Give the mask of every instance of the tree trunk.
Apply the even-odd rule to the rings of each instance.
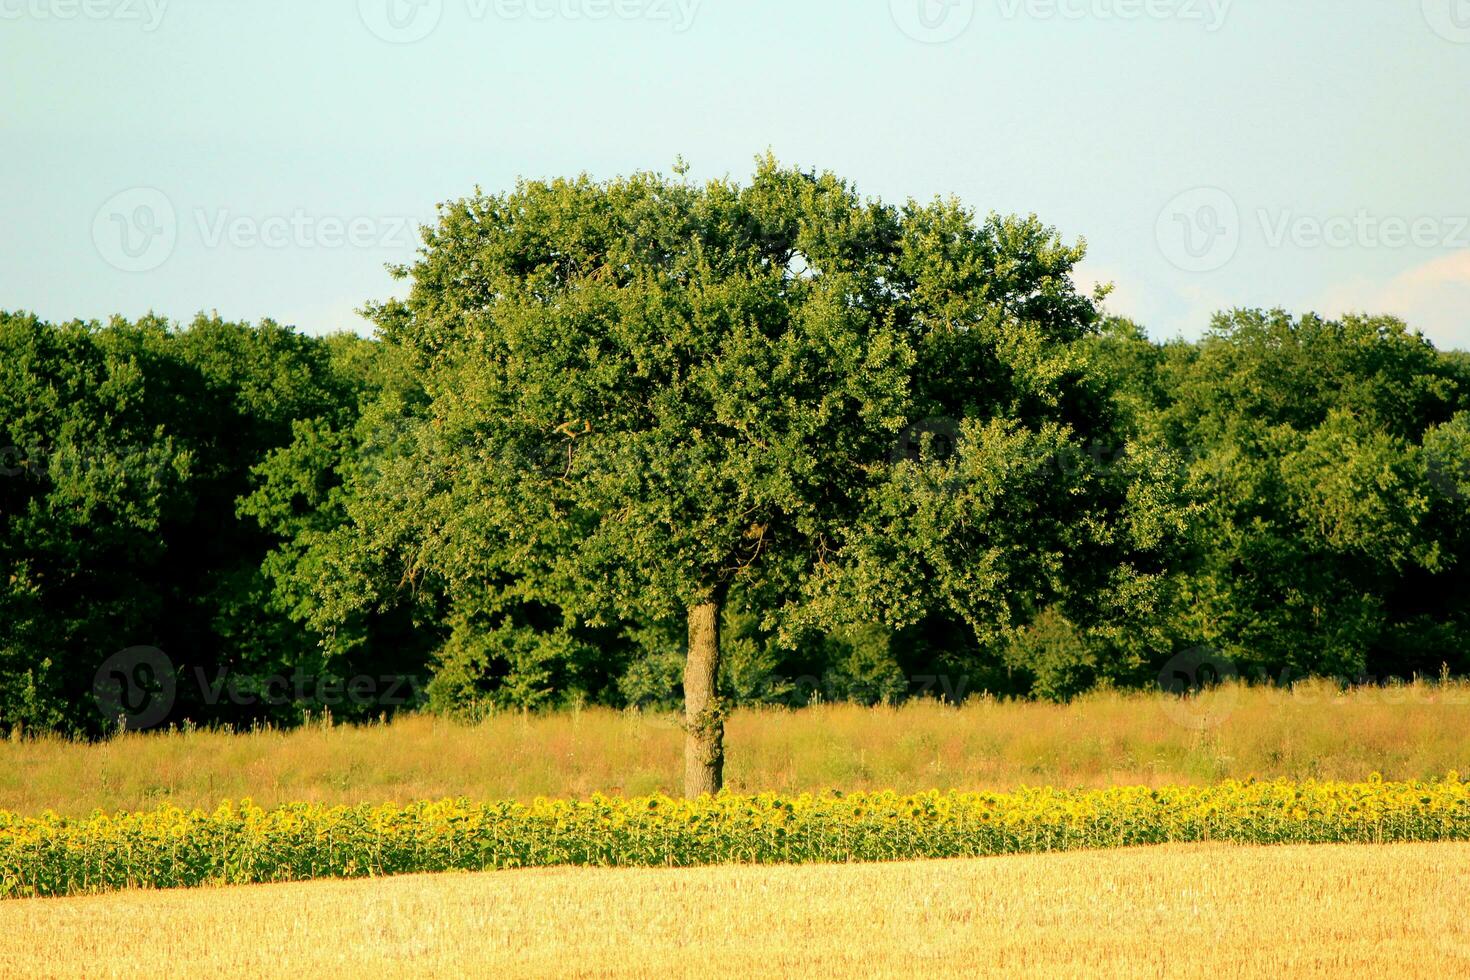
[[[688,614],[689,640],[684,676],[685,716],[685,796],[695,798],[702,794],[718,792],[722,785],[724,756],[723,741],[723,713],[716,691],[720,657],[718,631],[719,605],[714,601],[690,607]]]

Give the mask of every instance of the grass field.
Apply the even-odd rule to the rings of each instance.
[[[0,900],[0,977],[176,975],[471,976],[771,975],[1396,976],[1470,976],[1470,844],[1427,844],[1247,847],[1194,845],[909,863],[632,869],[582,867],[118,893],[77,898]],[[728,784],[737,792],[1056,788],[1208,784],[1231,778],[1362,780],[1374,771],[1389,779],[1433,779],[1470,768],[1470,684],[1349,690],[1314,683],[1294,690],[1228,687],[1191,702],[1150,694],[1097,694],[1068,705],[973,701],[958,709],[928,702],[873,709],[830,704],[800,711],[742,711],[730,720]],[[0,808],[18,813],[141,810],[165,804],[210,808],[223,799],[253,798],[258,804],[397,802],[460,796],[483,800],[645,794],[680,786],[682,738],[675,717],[589,710],[541,715],[501,715],[473,725],[414,715],[387,724],[230,732],[196,731],[127,735],[91,745],[47,737],[0,743]]]
[[[1250,848],[1195,846],[899,864],[634,870],[564,869],[156,892],[0,903],[0,976],[369,976],[410,972],[416,977],[749,975],[1264,976],[1450,976],[1470,974],[1470,844]]]
[[[1157,694],[1098,694],[1067,705],[973,701],[958,709],[924,701],[890,709],[832,705],[794,711],[741,711],[729,721],[727,785],[734,791],[1009,789],[1025,784],[1067,788],[1196,784],[1246,777],[1359,781],[1375,770],[1388,779],[1434,778],[1470,768],[1470,684],[1366,688],[1343,693],[1323,683],[1293,689],[1229,688],[1188,703]],[[681,784],[682,737],[673,717],[588,710],[541,715],[501,715],[472,726],[420,715],[362,727],[316,725],[289,731],[144,733],[89,745],[49,737],[0,743],[0,808],[28,815],[48,808],[66,814],[151,808],[163,803],[208,808],[223,799],[251,798],[266,807],[289,802],[377,803],[464,796],[482,800],[677,792]]]

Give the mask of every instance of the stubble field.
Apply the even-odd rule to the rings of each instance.
[[[1195,977],[1462,976],[1470,972],[1470,844],[1250,848],[1212,845],[893,864],[671,869],[555,869],[120,894],[0,903],[0,977],[257,976],[763,976],[767,975]]]

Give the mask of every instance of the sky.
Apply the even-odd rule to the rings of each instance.
[[[785,163],[837,172],[884,201],[956,196],[978,212],[1033,213],[1090,249],[1078,279],[1115,284],[1108,310],[1137,319],[1156,338],[1200,336],[1218,309],[1277,306],[1335,316],[1354,311],[1398,314],[1441,346],[1470,348],[1470,0],[464,0],[0,0],[0,309],[27,309],[54,321],[156,312],[182,321],[209,310],[231,319],[273,318],[312,333],[370,329],[355,310],[403,290],[384,267],[414,258],[418,223],[432,219],[437,202],[513,188],[516,179],[668,169],[682,155],[695,178],[748,176],[767,148]]]

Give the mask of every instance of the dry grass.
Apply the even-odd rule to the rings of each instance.
[[[1374,770],[1391,779],[1430,778],[1470,767],[1470,685],[1420,685],[1342,693],[1321,684],[1287,692],[1271,689],[1227,689],[1207,704],[1184,703],[1158,695],[1101,694],[1067,705],[972,701],[956,709],[929,702],[875,710],[836,704],[797,711],[738,711],[728,725],[728,784],[737,791],[1004,789],[1024,784],[1081,787],[1204,783],[1245,776],[1361,780]],[[482,799],[585,796],[597,791],[637,795],[680,788],[682,738],[672,717],[589,710],[537,716],[502,715],[472,726],[420,715],[381,725],[246,733],[203,732],[132,735],[91,746],[50,738],[0,744],[0,808],[32,814],[48,807],[67,814],[153,807],[164,802],[196,807],[249,796],[265,806],[288,802],[400,802],[456,795]]]
[[[667,870],[565,869],[114,895],[0,903],[0,976],[370,976],[463,977],[467,976],[872,975],[1401,977],[1470,975],[1470,844],[1262,848],[1181,847],[905,864]]]

